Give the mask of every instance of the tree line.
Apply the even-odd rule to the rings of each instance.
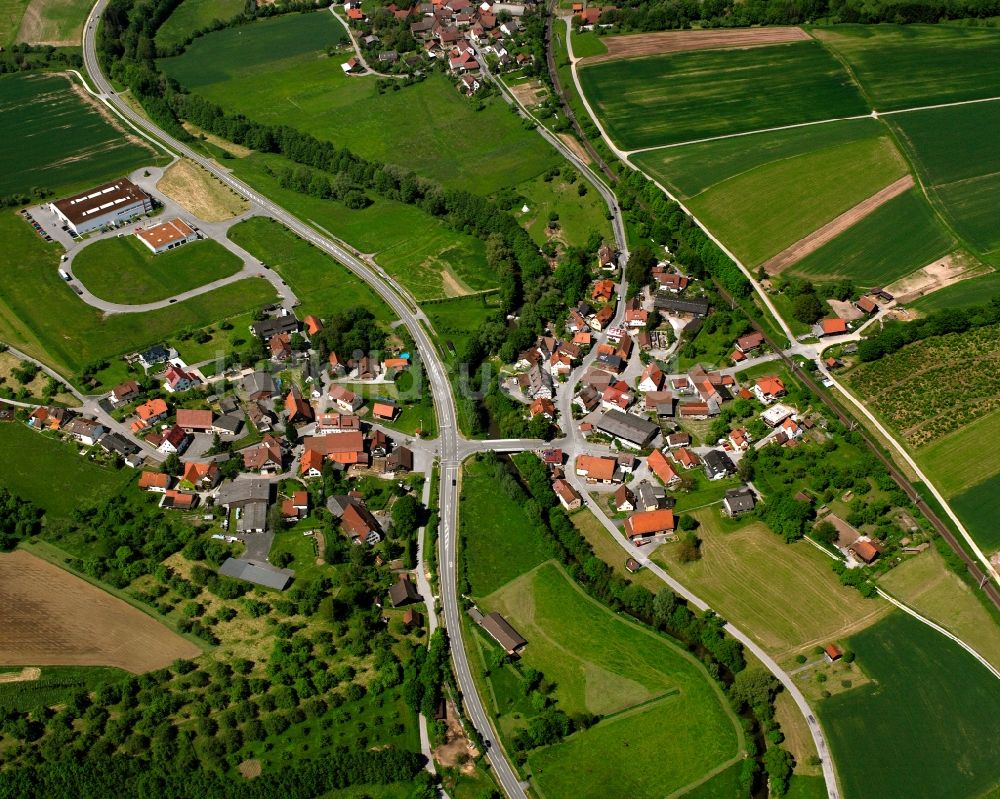
[[[32,503],[14,494],[5,487],[0,486],[0,551],[11,551],[17,547],[18,543],[38,534],[41,530],[43,511]]]

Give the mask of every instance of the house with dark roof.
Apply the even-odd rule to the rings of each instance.
[[[294,571],[287,569],[279,569],[266,562],[241,559],[230,558],[223,562],[219,569],[219,574],[225,576],[253,583],[264,587],[282,591],[286,590],[294,578]]]
[[[654,306],[657,311],[671,315],[691,314],[696,318],[703,318],[708,315],[710,308],[710,302],[704,298],[683,299],[657,294],[654,299]]]
[[[509,656],[518,655],[528,643],[499,613],[494,612],[483,616],[479,622],[480,626],[500,645]]]
[[[603,414],[595,425],[599,431],[616,439],[627,446],[638,449],[645,447],[653,440],[660,431],[659,426],[648,420],[632,414],[628,414],[618,410],[610,410]]]
[[[726,515],[730,517],[735,517],[752,511],[755,506],[755,498],[751,489],[746,486],[728,490],[725,495],[723,501],[723,508]]]
[[[736,474],[737,470],[735,465],[727,453],[721,450],[712,450],[703,455],[703,460],[706,474],[710,480],[716,480],[731,476]]]
[[[421,598],[417,591],[408,574],[400,574],[396,582],[389,588],[389,598],[393,607],[400,607],[411,603],[420,601]]]

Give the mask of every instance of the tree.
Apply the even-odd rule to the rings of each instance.
[[[821,300],[813,293],[806,293],[798,295],[793,302],[792,314],[795,319],[806,324],[812,324],[816,322],[825,315],[825,311],[824,306]]]
[[[761,668],[751,667],[737,673],[730,689],[730,695],[738,704],[753,707],[768,704],[779,685],[777,679],[768,672]]]
[[[410,539],[415,533],[420,524],[421,506],[417,499],[410,493],[396,500],[392,507],[392,513],[393,531],[398,538]]]
[[[818,542],[825,545],[832,545],[837,539],[837,531],[833,524],[828,521],[822,521],[814,526],[812,533],[813,538]]]
[[[636,292],[650,282],[652,268],[656,265],[657,260],[649,245],[641,244],[630,254],[624,275],[630,286],[630,292]]]
[[[181,474],[183,469],[183,466],[180,459],[176,453],[170,453],[164,461],[161,467],[161,471],[166,474],[177,476]]]
[[[784,796],[787,792],[794,761],[791,754],[786,750],[775,745],[767,749],[762,759],[763,764],[767,772],[772,796],[779,797]]]

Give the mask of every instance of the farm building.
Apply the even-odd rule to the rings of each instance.
[[[198,239],[197,233],[181,219],[175,218],[142,230],[136,233],[137,238],[155,255],[180,246],[184,244]]]
[[[631,447],[639,449],[650,443],[660,431],[659,426],[643,418],[617,410],[611,410],[604,414],[597,423],[597,429]]]
[[[519,653],[528,643],[499,613],[493,612],[475,619],[484,630],[511,656]]]
[[[259,562],[246,559],[228,558],[219,568],[220,575],[242,580],[266,587],[283,591],[287,589],[294,577],[294,571],[287,569],[278,569],[265,562]]]
[[[106,225],[121,224],[133,218],[149,212],[153,209],[152,197],[125,177],[74,196],[51,203],[50,208],[55,215],[77,235],[97,229]]]

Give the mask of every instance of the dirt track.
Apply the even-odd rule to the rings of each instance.
[[[83,580],[23,550],[0,556],[0,605],[3,609],[3,622],[0,626],[0,664],[69,665],[95,665],[114,666],[138,673],[166,666],[178,658],[191,658],[200,654],[200,649],[144,613]]]
[[[774,275],[793,265],[821,247],[887,202],[908,190],[915,184],[912,176],[908,174],[863,201],[812,233],[796,242],[766,262],[763,267],[768,274]]]
[[[733,48],[747,48],[786,43],[810,39],[809,35],[799,27],[774,27],[770,28],[718,30],[672,31],[609,37],[600,40],[609,48],[607,53],[581,59],[580,64],[591,64],[611,60],[695,50]]]
[[[886,287],[897,299],[902,304],[908,303],[928,294],[960,281],[986,273],[988,269],[974,259],[952,253],[894,282]]]

